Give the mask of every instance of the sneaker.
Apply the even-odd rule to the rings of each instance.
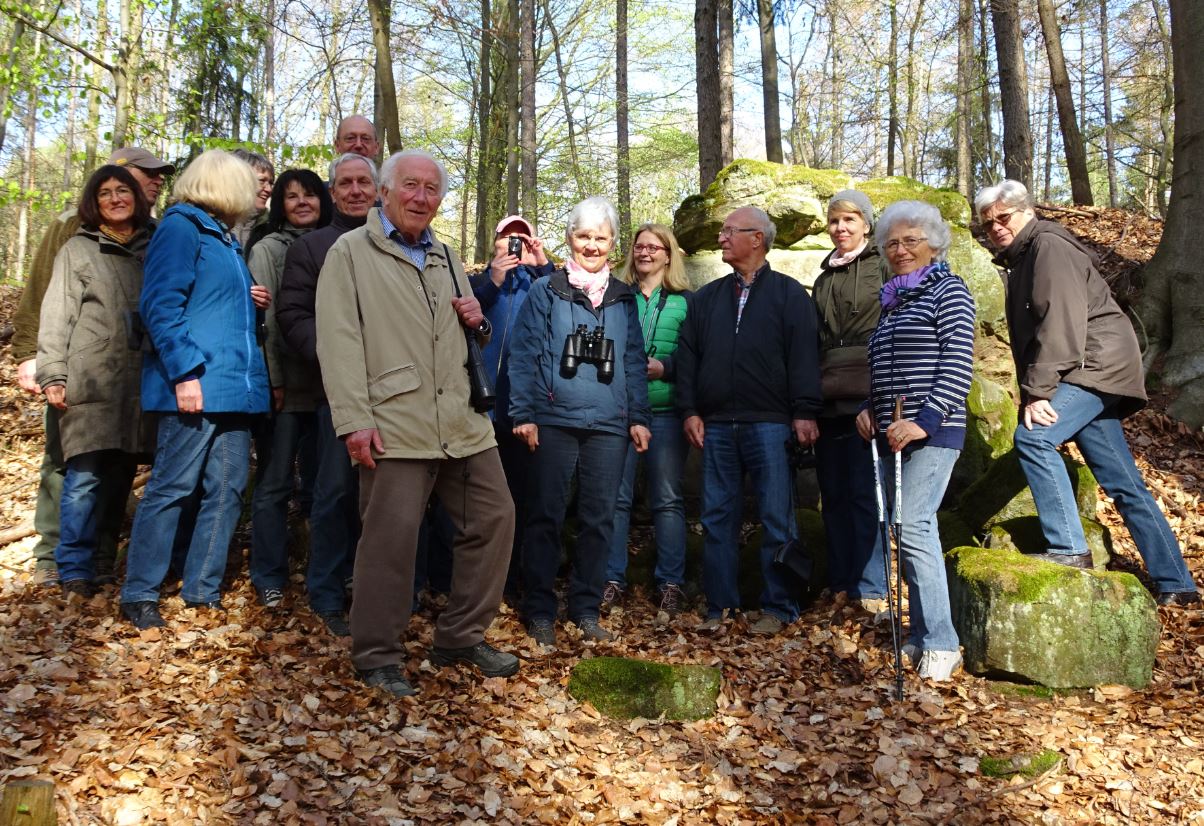
[[[544,647],[553,648],[556,644],[556,637],[553,621],[545,619],[536,619],[529,622],[527,628],[528,634],[535,642]]]
[[[1196,591],[1186,591],[1182,592],[1163,592],[1158,594],[1156,598],[1157,604],[1161,606],[1197,606],[1201,604],[1201,595]]]
[[[90,599],[97,593],[97,589],[90,581],[82,579],[61,582],[61,588],[65,596],[77,595],[86,600]]]
[[[396,698],[417,695],[416,689],[402,676],[399,666],[395,665],[389,665],[382,667],[356,671],[362,682],[371,687],[379,688]]]
[[[913,667],[917,665],[921,657],[922,651],[918,645],[911,643],[907,643],[900,648],[903,656]]]
[[[316,615],[323,620],[329,632],[336,637],[347,637],[351,635],[351,630],[347,621],[340,612],[321,612]]]
[[[945,651],[925,650],[921,655],[918,669],[918,673],[921,678],[939,682],[949,680],[952,673],[962,662],[960,651]]]
[[[607,613],[614,608],[621,606],[624,594],[622,585],[616,581],[608,581],[605,586],[602,597],[600,608],[603,613]]]
[[[259,590],[258,595],[261,605],[266,608],[273,609],[281,606],[284,599],[284,595],[282,590],[278,588],[269,587]]]
[[[46,563],[38,562],[35,566],[33,578],[33,584],[36,586],[47,586],[54,585],[59,583],[59,572],[56,564],[52,561]]]
[[[660,590],[661,598],[658,610],[659,613],[664,613],[672,617],[680,613],[681,609],[681,604],[684,598],[683,592],[679,586],[672,584],[666,584]]]
[[[782,620],[775,616],[770,614],[763,614],[749,629],[751,633],[763,636],[774,636],[780,633],[783,629],[785,624]]]
[[[120,608],[121,614],[140,630],[166,626],[160,614],[158,604],[154,601],[140,601],[138,602],[122,602]]]
[[[703,633],[715,633],[721,630],[724,626],[728,616],[728,612],[725,608],[720,615],[709,616],[696,627],[696,631]]]
[[[589,641],[606,642],[613,639],[613,635],[607,630],[601,626],[596,618],[583,618],[574,622],[581,632],[584,640]]]
[[[461,648],[446,648],[433,645],[429,652],[428,657],[432,664],[440,666],[450,665],[456,662],[465,662],[476,666],[485,677],[509,677],[519,670],[519,661],[516,656],[499,650],[483,641],[475,645]]]

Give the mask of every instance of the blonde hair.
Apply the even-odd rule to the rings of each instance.
[[[639,276],[634,267],[634,246],[641,233],[648,232],[656,236],[667,249],[668,265],[663,281],[665,288],[672,292],[679,292],[689,289],[690,284],[685,272],[683,254],[679,248],[675,236],[670,228],[662,224],[649,222],[641,225],[633,233],[622,267],[622,280],[631,285],[639,285]]]
[[[240,222],[254,210],[258,182],[250,165],[229,152],[219,149],[211,149],[200,154],[186,166],[173,186],[171,198],[172,202],[189,203],[204,210],[230,227]]]

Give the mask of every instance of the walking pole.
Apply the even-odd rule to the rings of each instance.
[[[896,699],[902,699],[902,659],[900,634],[896,624],[896,614],[891,592],[891,549],[883,490],[883,483],[879,466],[879,454],[877,444],[877,433],[870,440],[873,467],[879,529],[883,548],[887,610],[890,622],[896,682]]]
[[[895,592],[896,608],[892,621],[897,623],[896,639],[902,639],[902,584],[903,554],[901,540],[902,518],[902,493],[903,489],[902,478],[903,451],[900,450],[894,454],[895,483],[894,512],[894,534],[896,554],[896,583]],[[903,700],[903,677],[900,659],[896,658],[896,699]],[[897,422],[902,418],[904,395],[896,398],[892,421]]]

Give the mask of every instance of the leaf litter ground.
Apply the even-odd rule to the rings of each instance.
[[[112,587],[87,603],[32,585],[31,537],[0,548],[0,780],[43,779],[55,782],[60,822],[76,824],[199,823],[312,824],[493,823],[947,823],[1204,823],[1204,711],[1199,698],[1204,649],[1204,612],[1162,609],[1163,633],[1151,687],[1140,692],[1117,686],[1044,697],[958,672],[950,684],[924,684],[908,671],[905,701],[893,702],[890,641],[866,614],[840,600],[821,600],[776,639],[749,636],[744,618],[717,637],[694,633],[695,613],[668,629],[655,627],[653,605],[637,594],[610,624],[619,637],[613,644],[584,643],[562,630],[560,652],[544,656],[528,643],[513,613],[505,606],[490,632],[490,641],[525,658],[516,678],[482,680],[461,669],[435,669],[425,661],[434,605],[413,618],[406,670],[422,692],[414,699],[391,702],[363,689],[353,676],[345,644],[329,636],[294,592],[288,613],[260,609],[244,573],[233,578],[223,615],[197,615],[172,594],[163,601],[168,628],[140,633],[117,619]],[[605,653],[720,666],[725,678],[717,717],[694,723],[609,720],[566,695],[569,672],[578,658]],[[1164,416],[1157,401],[1125,424],[1140,463],[1182,543],[1197,583],[1204,580],[1204,439]],[[17,392],[9,359],[0,368],[0,529],[31,519],[40,452],[39,407]],[[1001,759],[1049,750],[1062,758],[1042,774],[994,778],[979,772],[982,757]],[[1099,515],[1116,533],[1117,567],[1142,575],[1138,558],[1112,504],[1101,496]],[[248,543],[244,528],[234,542],[241,562]],[[15,295],[6,289],[0,301],[10,315]],[[1114,241],[1128,217],[1112,220]]]

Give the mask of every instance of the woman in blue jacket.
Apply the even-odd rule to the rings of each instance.
[[[640,453],[647,449],[650,438],[645,356],[634,294],[628,285],[610,276],[608,261],[619,229],[616,209],[605,199],[596,196],[579,203],[570,213],[566,235],[571,254],[564,267],[534,283],[517,319],[510,352],[510,414],[514,433],[533,453],[527,492],[527,516],[522,556],[525,589],[523,611],[529,633],[540,645],[554,646],[557,606],[554,583],[560,559],[560,532],[568,503],[574,469],[578,469],[578,532],[568,599],[568,615],[587,640],[608,640],[611,636],[598,622],[617,497],[629,439]]]
[[[269,389],[264,361],[257,341],[256,308],[252,298],[252,281],[231,228],[253,209],[256,182],[250,166],[225,151],[209,149],[189,164],[173,187],[172,200],[147,251],[139,312],[154,349],[142,363],[142,401],[144,410],[160,414],[154,467],[133,525],[121,608],[124,616],[140,629],[163,625],[158,609],[159,589],[171,563],[177,532],[189,532],[181,593],[187,607],[221,608],[219,588],[226,565],[227,549],[239,517],[248,470],[253,417],[269,410]]]

